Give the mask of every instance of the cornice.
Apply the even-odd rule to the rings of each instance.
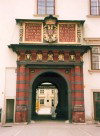
[[[44,20],[42,19],[15,19],[17,23],[28,22],[44,22]],[[86,20],[58,20],[58,23],[63,22],[74,22],[83,24],[85,21]]]
[[[17,53],[17,52],[23,50],[25,51],[30,50],[28,51],[35,50],[58,50],[59,52],[59,50],[74,51],[78,51],[82,54],[86,53],[87,51],[91,49],[91,46],[86,45],[82,45],[76,44],[75,45],[71,44],[63,44],[65,45],[59,44],[12,44],[7,46],[13,50],[13,51]]]
[[[85,43],[89,45],[100,45],[100,37],[95,38],[93,37],[86,37],[88,38],[84,38]]]

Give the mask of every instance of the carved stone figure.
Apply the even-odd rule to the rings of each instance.
[[[75,55],[70,55],[70,59],[71,61],[75,61]]]
[[[17,61],[21,60],[20,59],[20,55],[18,53],[17,57]]]
[[[53,54],[51,53],[48,54],[48,59],[49,61],[53,61]]]
[[[62,53],[61,54],[60,53],[58,57],[59,61],[64,61],[64,54]]]
[[[42,53],[37,53],[37,57],[36,60],[41,61],[43,56]]]
[[[31,60],[31,54],[26,54],[26,60]]]

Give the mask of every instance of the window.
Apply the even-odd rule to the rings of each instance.
[[[54,104],[54,99],[52,99],[52,107]]]
[[[100,47],[96,47],[98,46],[92,48],[92,68],[93,70],[97,70],[100,69]]]
[[[95,120],[100,121],[100,92],[94,92],[93,97],[94,95],[94,116]]]
[[[40,104],[44,105],[42,104],[44,104],[44,99],[40,99]]]
[[[53,15],[55,12],[55,0],[38,0],[37,3],[37,9],[38,9],[37,13],[41,15],[48,14]]]
[[[54,90],[52,90],[52,94],[54,94]]]
[[[100,99],[100,92],[95,92],[94,94],[96,102],[97,101],[99,101]]]
[[[100,15],[100,0],[91,0],[91,15]]]
[[[44,90],[40,90],[40,94],[44,94]]]

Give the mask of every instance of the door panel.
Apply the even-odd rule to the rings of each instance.
[[[94,95],[94,114],[95,120],[100,121],[100,92],[95,92]]]
[[[14,99],[7,99],[6,102],[6,122],[13,122],[14,110]]]

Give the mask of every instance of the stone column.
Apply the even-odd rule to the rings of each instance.
[[[26,84],[27,96],[28,100],[27,98],[27,105],[28,109],[27,114],[27,122],[29,123],[31,120],[31,107],[32,109],[31,104],[32,103],[31,100],[32,102],[31,97],[32,93],[30,89],[30,69],[28,68],[26,68]]]
[[[25,73],[26,75],[25,70],[25,66],[24,65],[20,65],[17,69],[17,84],[16,99],[16,111],[15,118],[15,122],[26,122],[27,120],[27,101],[26,88],[26,84]]]
[[[75,90],[73,99],[74,99],[73,113],[72,118],[73,122],[78,122],[82,123],[85,122],[84,107],[84,97],[83,82],[83,73],[82,72],[83,66],[75,66],[75,77],[74,86]]]

